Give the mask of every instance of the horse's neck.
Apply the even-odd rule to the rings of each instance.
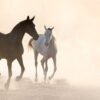
[[[12,38],[17,42],[22,42],[23,37],[25,33],[26,32],[22,32],[21,31],[14,33],[14,34]]]
[[[50,49],[52,47],[54,47],[55,39],[55,37],[53,35],[49,45]]]
[[[55,37],[53,35],[52,38],[49,44],[50,49],[51,48],[54,47],[55,39]],[[44,34],[40,34],[41,39],[40,40],[41,43],[45,44],[45,41],[44,41],[46,38]],[[45,46],[45,45],[44,44],[44,46]]]
[[[15,42],[22,42],[23,37],[25,33],[23,25],[21,28],[21,25],[16,26],[14,29],[13,29],[9,35]]]

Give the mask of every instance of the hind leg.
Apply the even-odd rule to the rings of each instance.
[[[13,61],[7,60],[8,70],[8,76],[9,76],[7,81],[5,85],[5,88],[8,89],[9,87],[12,74],[12,62]]]
[[[16,81],[18,81],[22,78],[25,68],[23,63],[22,56],[19,56],[17,59],[21,67],[21,71],[20,75],[16,77]]]
[[[53,73],[49,78],[50,81],[54,76],[57,69],[56,64],[56,55],[53,57],[52,57],[54,64],[54,71]]]
[[[34,52],[35,64],[36,73],[35,74],[35,81],[38,81],[38,77],[37,70],[37,63],[38,65],[37,61],[38,53],[39,52],[35,51]]]
[[[1,72],[0,75],[1,77]],[[1,61],[1,57],[0,59]]]

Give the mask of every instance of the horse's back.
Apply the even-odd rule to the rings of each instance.
[[[0,48],[2,49],[3,46],[5,46],[7,39],[6,38],[6,34],[4,34],[0,32]]]
[[[0,38],[3,38],[7,35],[0,32]]]

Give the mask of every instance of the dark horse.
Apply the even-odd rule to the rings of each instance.
[[[10,83],[10,81],[12,74],[12,63],[16,58],[19,63],[21,67],[21,71],[20,75],[16,77],[16,79],[17,81],[21,79],[23,75],[25,69],[24,66],[22,58],[22,55],[24,51],[22,43],[22,40],[25,33],[27,33],[32,36],[36,41],[38,38],[39,37],[35,28],[35,23],[34,25],[33,21],[35,17],[34,17],[31,19],[29,19],[29,15],[26,20],[22,21],[15,26],[9,34],[4,34],[0,33],[0,59],[4,58],[7,59],[8,70],[8,74],[9,76],[7,81],[5,85],[6,88],[8,88]]]

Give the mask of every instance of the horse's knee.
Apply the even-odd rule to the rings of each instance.
[[[45,69],[46,73],[48,71],[48,67],[46,67]]]
[[[13,73],[9,74],[9,77],[13,76],[12,75],[12,74]]]
[[[57,69],[57,68],[56,66],[54,69],[55,73]]]
[[[11,78],[12,74],[12,72],[9,72],[9,78]]]
[[[44,62],[42,59],[41,62],[42,67]]]
[[[25,67],[21,67],[23,73],[25,71]]]
[[[38,64],[36,60],[35,62],[35,66],[37,67],[37,63]]]

